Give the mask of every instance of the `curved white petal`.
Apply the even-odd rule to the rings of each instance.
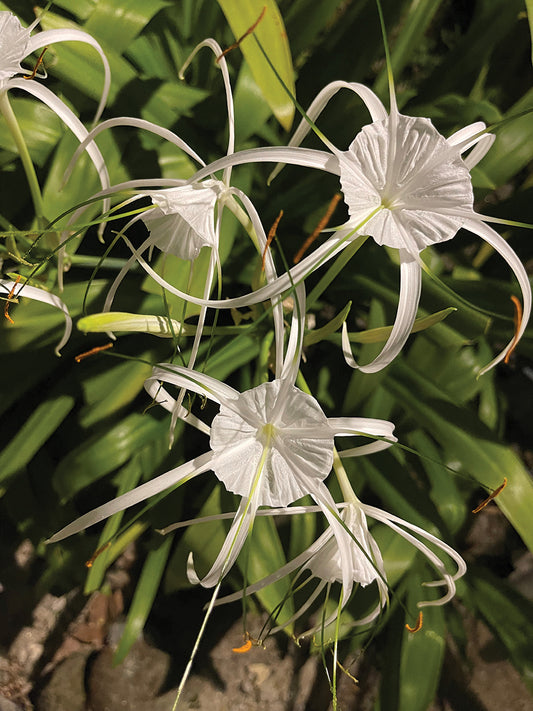
[[[522,291],[523,303],[523,309],[522,320],[518,331],[509,343],[499,355],[480,371],[479,375],[482,375],[504,359],[508,353],[513,348],[523,335],[529,320],[531,313],[532,292],[529,278],[525,269],[520,260],[514,251],[504,239],[492,228],[479,220],[470,219],[465,222],[465,228],[478,235],[494,248],[505,260],[513,271]]]
[[[338,175],[339,169],[337,158],[330,153],[314,149],[294,148],[278,146],[258,148],[243,150],[215,161],[200,170],[188,182],[196,182],[212,175],[217,171],[238,165],[249,163],[263,162],[284,163],[323,170]]]
[[[375,442],[344,450],[338,452],[340,459],[353,457],[365,456],[379,452],[389,448],[395,442],[381,441],[377,441]],[[397,441],[394,436],[394,441]]]
[[[385,524],[411,543],[426,556],[431,563],[443,576],[443,580],[435,583],[425,583],[429,586],[444,584],[448,587],[448,592],[445,597],[438,600],[419,603],[419,606],[425,606],[443,604],[453,597],[455,590],[455,581],[464,575],[466,571],[466,564],[462,557],[450,546],[420,527],[396,516],[375,507],[360,503],[361,507],[367,515]],[[404,530],[405,528],[412,531],[422,538],[431,543],[443,552],[455,563],[457,570],[452,576],[447,572],[445,566],[438,556],[417,538]]]
[[[208,452],[141,485],[136,488],[85,514],[52,536],[46,543],[55,543],[107,518],[116,513],[132,506],[179,483],[182,483],[210,469],[213,456],[212,452]]]
[[[23,79],[13,79],[9,81],[9,88],[19,88],[33,95],[39,99],[58,115],[60,119],[64,122],[80,142],[84,140],[88,132],[81,122],[70,109],[47,88],[33,81],[26,81]],[[92,143],[86,146],[86,150],[98,173],[101,185],[104,190],[108,188],[110,184],[109,177],[105,162],[101,153],[96,144]]]
[[[455,132],[446,139],[450,146],[459,146],[460,152],[462,152],[472,145],[477,142],[476,137],[478,137],[480,133],[486,129],[486,123],[479,121],[462,128]]]
[[[354,82],[338,81],[334,81],[324,87],[317,95],[307,110],[295,132],[288,144],[289,147],[299,146],[311,129],[311,124],[315,122],[326,106],[329,101],[336,93],[342,89],[348,89],[359,95],[368,109],[371,115],[372,121],[386,120],[387,116],[387,112],[381,101],[372,90],[362,84]],[[281,164],[274,169],[269,178],[269,183],[278,174],[281,169]],[[336,154],[337,150],[323,135],[321,139],[326,141],[326,145]]]
[[[27,53],[30,54],[37,50],[54,43],[65,41],[77,41],[88,44],[94,48],[100,56],[104,67],[104,84],[99,104],[94,119],[94,124],[98,121],[105,107],[109,93],[111,82],[111,74],[108,60],[99,43],[90,35],[84,31],[71,28],[48,30],[30,37],[27,47]]]
[[[207,38],[196,46],[183,65],[179,73],[180,80],[184,78],[184,73],[194,57],[201,48],[206,47],[210,48],[216,58],[216,65],[221,69],[225,89],[228,120],[228,142],[227,155],[233,154],[235,146],[235,122],[233,96],[227,63],[223,52],[219,44],[212,38]],[[223,180],[227,187],[229,186],[231,171],[230,167],[225,172]]]
[[[402,249],[400,255],[400,291],[398,307],[395,322],[387,342],[379,355],[369,364],[362,366],[358,365],[354,359],[350,343],[346,323],[343,324],[342,339],[343,352],[347,363],[353,368],[359,368],[362,372],[371,373],[376,372],[389,365],[399,353],[410,335],[416,317],[421,289],[421,269],[417,260]]]
[[[391,444],[397,440],[393,434],[395,426],[392,422],[380,419],[373,418],[353,417],[347,417],[335,418],[331,417],[327,419],[329,425],[334,431],[336,436],[346,436],[362,434],[367,434],[371,436],[386,437],[391,439]]]
[[[237,558],[253,525],[258,505],[259,490],[255,490],[248,499],[243,499],[221,549],[209,572],[201,580],[197,575],[192,565],[188,565],[187,572],[189,581],[194,584],[200,584],[205,587],[211,587],[217,584],[227,573]]]
[[[149,394],[157,399],[157,393],[160,389],[159,381],[173,384],[179,387],[184,387],[227,407],[231,407],[231,403],[241,395],[236,390],[212,377],[200,372],[190,370],[186,367],[168,363],[163,363],[153,368],[152,374],[145,382],[145,388]]]
[[[237,196],[240,200],[252,224],[262,255],[264,255],[265,275],[268,285],[273,283],[277,280],[277,275],[274,262],[271,251],[267,246],[267,238],[262,223],[256,210],[253,204],[246,194],[236,188],[228,188],[228,192]],[[275,339],[276,356],[275,361],[275,374],[276,378],[280,377],[283,360],[284,318],[282,302],[280,298],[274,297],[271,299],[272,305]]]
[[[99,124],[89,132],[87,136],[77,148],[70,161],[64,175],[63,181],[66,182],[70,176],[75,165],[81,153],[94,138],[104,130],[118,126],[138,128],[155,134],[175,145],[196,161],[202,166],[206,166],[204,162],[189,145],[173,132],[147,120],[137,118],[123,117],[105,120]]]
[[[13,289],[13,294],[12,298],[17,298],[21,296],[52,305],[62,311],[65,317],[65,328],[63,336],[60,342],[55,349],[55,353],[59,356],[61,350],[67,342],[70,336],[72,329],[72,321],[66,305],[59,297],[44,290],[25,284],[17,284],[16,282],[0,279],[0,287],[6,290],[6,297]]]
[[[293,385],[296,380],[300,364],[305,327],[306,309],[306,296],[304,283],[302,282],[295,287],[293,294],[293,307],[291,325],[289,339],[282,369],[281,378],[286,385],[281,387],[289,387]]]
[[[236,308],[262,302],[278,296],[305,278],[317,268],[332,258],[346,247],[352,240],[353,230],[349,229],[335,234],[307,257],[291,268],[289,272],[282,275],[269,284],[255,291],[243,296],[219,300],[211,299],[204,299],[190,295],[178,289],[164,279],[151,268],[136,249],[130,244],[130,248],[136,256],[138,262],[145,271],[159,284],[169,292],[185,300],[198,305],[224,309],[229,308]]]

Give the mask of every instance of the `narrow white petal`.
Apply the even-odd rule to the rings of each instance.
[[[38,301],[49,304],[61,310],[65,317],[65,328],[63,336],[60,342],[55,349],[56,354],[60,356],[60,351],[68,341],[72,330],[72,321],[66,305],[59,297],[44,290],[25,284],[17,284],[16,282],[0,279],[0,287],[5,290],[7,296],[14,289],[12,298],[25,297]]]
[[[239,393],[229,386],[205,374],[196,371],[192,371],[185,367],[167,363],[163,363],[153,368],[152,374],[145,382],[145,387],[150,394],[153,394],[153,383],[158,388],[158,381],[164,382],[176,385],[179,387],[184,387],[200,395],[205,396],[214,401],[229,406],[231,402],[239,397]]]
[[[514,251],[504,239],[492,228],[479,220],[469,220],[465,222],[465,228],[478,235],[494,248],[505,260],[513,271],[522,291],[523,303],[523,313],[520,327],[514,337],[499,355],[480,371],[479,376],[483,374],[505,359],[507,354],[516,344],[521,338],[528,324],[531,313],[532,292],[529,278],[525,269],[520,260]]]
[[[421,285],[421,269],[417,260],[401,249],[400,254],[401,263],[400,268],[400,291],[398,307],[395,322],[387,342],[379,355],[370,363],[364,366],[358,365],[354,359],[345,322],[343,325],[342,338],[343,353],[347,362],[351,367],[359,369],[363,372],[370,373],[376,372],[387,366],[400,352],[410,335],[416,316],[420,297]]]
[[[104,84],[98,108],[94,118],[94,124],[98,121],[106,104],[111,83],[111,74],[108,60],[99,43],[90,35],[83,31],[72,28],[62,29],[50,30],[39,33],[31,37],[28,43],[27,50],[28,54],[51,44],[64,41],[77,41],[91,45],[99,54],[104,67]]]
[[[9,87],[21,89],[33,95],[40,100],[56,113],[59,117],[69,128],[80,142],[84,140],[87,135],[87,131],[81,122],[69,108],[49,90],[45,87],[33,81],[26,81],[22,79],[12,79],[9,83]],[[97,171],[103,189],[108,188],[110,184],[108,172],[102,155],[96,144],[92,143],[86,146],[86,150]]]
[[[185,152],[202,166],[205,166],[204,162],[189,145],[173,132],[149,121],[142,119],[126,117],[107,119],[99,124],[89,132],[87,136],[77,148],[66,169],[63,180],[67,181],[81,153],[94,138],[103,131],[107,129],[119,126],[137,128],[151,132],[169,141]]]
[[[330,153],[313,149],[282,147],[274,147],[247,149],[214,161],[199,171],[189,181],[196,182],[212,175],[217,171],[230,167],[250,163],[265,162],[284,163],[323,170],[338,175],[339,173],[338,160]]]
[[[136,488],[85,514],[52,536],[46,543],[55,543],[107,518],[173,486],[200,474],[211,468],[212,453],[208,452],[141,485]]]
[[[392,422],[380,419],[373,418],[351,417],[334,418],[330,417],[328,423],[335,433],[335,436],[344,436],[356,434],[367,434],[372,436],[387,437],[397,441],[393,434],[395,426]]]
[[[211,587],[217,584],[228,572],[237,558],[253,525],[255,515],[258,505],[257,501],[258,493],[256,490],[249,498],[242,500],[234,520],[218,555],[209,572],[201,580],[189,566],[187,572],[190,581],[194,583],[200,582],[203,587]]]

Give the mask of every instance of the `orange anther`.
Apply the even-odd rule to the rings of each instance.
[[[9,305],[14,295],[15,289],[17,285],[21,279],[21,275],[18,275],[16,280],[7,297],[6,302],[4,306],[4,316],[10,323],[14,325],[14,321],[9,314]]]
[[[423,615],[422,611],[419,611],[418,618],[416,624],[412,627],[408,624],[405,625],[405,628],[411,633],[415,633],[419,631],[422,627],[423,625]]]
[[[511,299],[515,307],[514,322],[515,334],[513,340],[509,349],[504,359],[504,363],[508,365],[511,355],[515,349],[518,342],[518,335],[521,325],[523,316],[523,312],[522,305],[519,299],[515,296],[511,294]]]
[[[506,487],[507,483],[507,477],[504,476],[503,483],[499,486],[483,501],[471,512],[475,514],[479,512],[483,509]]]
[[[233,648],[232,651],[235,653],[240,653],[238,654],[246,653],[250,650],[252,646],[252,642],[249,638],[242,646],[237,648]]]
[[[46,45],[42,51],[37,61],[31,74],[23,77],[24,79],[29,80],[34,79],[36,75],[37,71],[39,67],[43,62],[43,56],[48,48]]]
[[[293,259],[293,263],[296,264],[300,261],[307,250],[312,244],[320,233],[326,227],[334,212],[338,203],[342,197],[341,193],[336,193],[332,199],[328,207],[326,212],[317,225],[315,229],[312,233],[306,240]]]
[[[85,566],[88,568],[92,568],[93,565],[97,557],[103,553],[111,544],[111,541],[108,541],[108,542],[96,550],[94,554],[85,562]]]
[[[269,231],[265,248],[263,252],[262,259],[262,271],[264,271],[265,267],[266,254],[273,240],[276,235],[276,231],[280,221],[283,215],[283,210],[280,211],[277,217]]]
[[[236,42],[231,45],[226,49],[216,58],[217,64],[223,56],[227,55],[231,51],[239,46],[246,37],[252,34],[263,18],[265,14],[267,8],[264,6],[258,18],[246,31]]]
[[[79,363],[86,358],[102,351],[108,350],[113,347],[113,343],[110,342],[102,346],[95,347],[84,353],[75,356],[75,362]]]

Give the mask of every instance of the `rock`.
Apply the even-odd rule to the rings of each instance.
[[[87,650],[75,652],[62,661],[55,669],[50,679],[39,696],[36,705],[36,711],[86,711],[86,697],[84,679],[86,662],[92,650]]]

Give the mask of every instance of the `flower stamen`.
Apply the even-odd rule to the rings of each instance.
[[[109,541],[97,549],[91,557],[85,563],[85,567],[90,569],[93,565],[97,557],[98,557],[106,550],[110,547],[112,541]]]
[[[43,59],[44,55],[48,48],[48,46],[45,46],[37,60],[33,70],[30,75],[29,75],[22,77],[26,80],[30,80],[34,79],[37,73],[39,66],[43,63]]]
[[[14,321],[9,314],[9,306],[12,301],[18,302],[13,298],[15,290],[17,285],[21,279],[21,275],[18,275],[16,280],[7,297],[6,302],[4,306],[4,317],[14,326]]]
[[[79,363],[86,358],[91,356],[102,351],[108,350],[108,349],[112,348],[114,344],[110,342],[102,346],[98,346],[78,355],[74,358],[77,363]]]
[[[265,266],[267,251],[269,249],[272,242],[276,236],[276,231],[280,221],[283,215],[283,210],[280,210],[279,214],[270,228],[265,246],[262,256],[262,271],[265,271]]]
[[[293,259],[293,263],[296,264],[300,261],[305,253],[313,243],[320,233],[328,224],[335,210],[338,203],[342,198],[341,193],[336,193],[333,197],[324,215],[320,220],[312,233],[305,241]]]
[[[474,509],[473,508],[472,513],[477,514],[482,510],[496,497],[497,497],[506,486],[508,481],[507,477],[504,476],[503,483],[499,486],[484,500]]]
[[[515,307],[514,324],[515,332],[513,340],[509,349],[505,356],[504,361],[505,365],[509,363],[510,358],[516,347],[519,339],[518,335],[519,333],[523,317],[523,312],[522,305],[519,299],[515,296],[511,294],[511,299]]]
[[[411,633],[415,633],[419,631],[422,627],[423,625],[423,612],[419,611],[417,620],[414,626],[412,627],[407,623],[406,622],[405,628]]]
[[[246,37],[253,33],[259,24],[262,20],[266,12],[266,6],[264,6],[258,18],[245,32],[236,42],[231,45],[222,52],[216,59],[216,63],[219,63],[222,58],[226,56],[229,52],[238,47]]]
[[[241,647],[233,648],[232,647],[232,652],[236,653],[241,654],[247,653],[251,649],[252,645],[252,641],[249,637]]]

